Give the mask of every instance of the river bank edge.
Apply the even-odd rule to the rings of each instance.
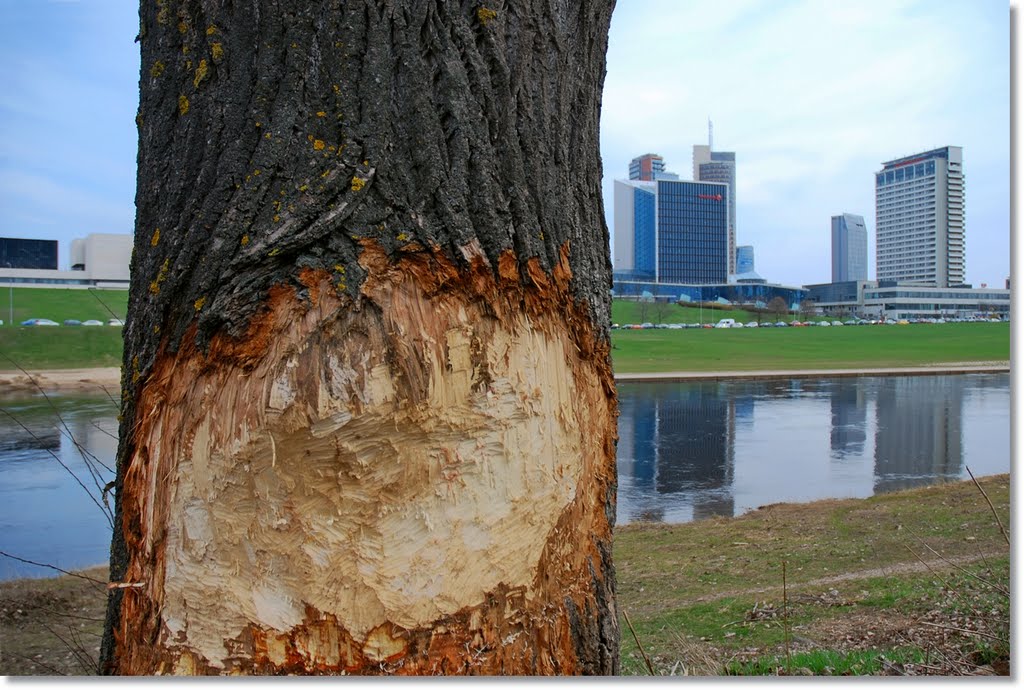
[[[973,614],[963,612],[964,596],[990,610],[991,595],[959,588],[954,619],[943,612],[952,600],[946,588],[964,567],[986,564],[987,576],[1008,584],[1009,554],[993,514],[1009,519],[1009,474],[978,478],[985,496],[969,481],[957,481],[866,498],[828,499],[802,504],[776,503],[742,515],[681,524],[637,524],[615,530],[618,609],[630,616],[631,625],[620,615],[622,675],[647,675],[643,655],[649,656],[656,675],[718,675],[743,660],[774,658],[767,675],[785,674],[784,624],[795,663],[805,664],[808,654],[832,653],[839,658],[882,657],[880,671],[866,665],[840,675],[923,675],[929,663],[900,662],[900,655],[916,650],[935,659],[986,654],[937,675],[1009,674],[1009,650],[992,650],[985,636],[1004,635],[1004,628],[981,627],[971,640],[954,629],[983,625]],[[81,661],[94,655],[106,600],[102,585],[68,575],[0,581],[0,675],[91,675]],[[75,655],[52,632],[72,627],[82,644]],[[783,618],[784,589],[779,557],[789,563],[789,619]],[[938,555],[925,555],[922,547],[905,548],[927,532],[927,543]],[[101,582],[107,578],[105,567],[78,571]],[[829,675],[828,669],[800,671],[802,675]],[[1008,615],[1008,598],[998,607]]]
[[[694,371],[614,373],[615,381],[623,383],[640,382],[669,382],[736,379],[821,378],[879,376],[915,376],[984,373],[1005,373],[1011,370],[1009,361],[1002,362],[948,363],[909,367],[857,368],[829,369],[825,368],[805,369]],[[110,392],[120,387],[121,369],[114,367],[104,368],[51,369],[44,370],[0,371],[0,395],[34,392]]]

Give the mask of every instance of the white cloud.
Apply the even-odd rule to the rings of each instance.
[[[846,211],[862,214],[872,229],[874,222],[873,174],[885,160],[946,145],[963,145],[968,185],[993,186],[1008,166],[1008,26],[1004,8],[995,5],[917,0],[764,2],[620,3],[613,18],[602,119],[602,147],[606,179],[625,176],[629,159],[648,150],[664,155],[669,169],[690,177],[692,145],[706,142],[708,116],[715,122],[715,149],[736,152],[738,164],[738,240],[755,243],[759,273],[779,281],[828,280],[830,253],[827,237],[829,216]],[[977,202],[995,206],[992,212],[968,204],[968,243],[1006,245],[1009,233],[1008,195]],[[967,272],[1007,272],[1006,251],[971,254]],[[971,216],[1002,219],[971,229]],[[779,235],[787,237],[786,252],[777,255]],[[786,268],[790,274],[773,274],[762,267]],[[822,254],[805,254],[804,248],[822,248]]]

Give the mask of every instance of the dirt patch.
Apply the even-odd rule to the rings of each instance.
[[[46,392],[61,391],[110,393],[116,399],[118,395],[121,377],[120,368],[109,367],[107,368],[51,370],[0,372],[0,395],[7,393],[15,393],[19,394],[37,392],[41,389]]]
[[[106,602],[105,583],[107,579],[107,569],[102,567],[81,572],[87,579],[65,576],[59,578],[14,580],[0,583],[0,675],[95,675]]]

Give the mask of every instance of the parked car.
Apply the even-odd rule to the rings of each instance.
[[[22,322],[21,323],[22,326],[58,326],[58,323],[49,319],[42,319],[36,318],[34,319],[29,319]]]
[[[116,318],[112,318],[107,321],[108,326],[123,327],[124,325],[124,321]]]
[[[749,328],[757,328],[759,323],[755,322],[747,322],[744,327]]]
[[[833,326],[840,326],[845,325],[840,321],[839,321],[835,320],[837,321],[832,321],[831,324]]]
[[[82,326],[82,322],[79,320],[73,319],[67,319],[63,321],[63,326]]]
[[[779,321],[775,323],[776,328],[777,327],[786,327],[791,325],[787,323],[782,321]]]
[[[715,326],[715,328],[729,328],[733,327],[736,323],[734,319],[728,318],[722,318]]]
[[[91,319],[83,322],[82,323],[83,326],[102,326],[103,324],[100,320]]]

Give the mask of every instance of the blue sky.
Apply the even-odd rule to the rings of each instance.
[[[967,186],[967,281],[1001,286],[1009,271],[1009,24],[1007,4],[988,0],[857,0],[725,0],[715,3],[678,0],[619,0],[612,21],[601,135],[606,215],[611,220],[611,179],[626,176],[629,159],[648,150],[664,155],[669,169],[690,178],[692,145],[707,142],[707,118],[714,120],[715,148],[737,153],[737,241],[755,246],[757,271],[773,282],[804,284],[830,280],[830,215],[846,212],[864,215],[869,229],[870,275],[874,274],[873,174],[883,161],[946,145],[963,145]],[[134,121],[138,89],[137,3],[124,0],[0,0],[0,56],[4,83],[0,93],[0,236],[58,238],[63,268],[71,239],[91,233],[133,231],[136,140]]]
[[[948,145],[963,146],[967,192],[967,282],[1001,287],[1009,272],[1010,61],[1008,4],[986,0],[724,0],[720,2],[682,2],[678,0],[619,1],[612,20],[601,134],[606,218],[612,219],[612,180],[628,177],[629,159],[650,151],[664,156],[667,169],[692,179],[692,145],[707,143],[709,116],[714,124],[714,149],[737,153],[737,243],[754,245],[756,271],[770,281],[797,285],[828,282],[831,278],[830,216],[846,212],[864,216],[869,232],[869,277],[874,277],[874,175],[884,161]]]

